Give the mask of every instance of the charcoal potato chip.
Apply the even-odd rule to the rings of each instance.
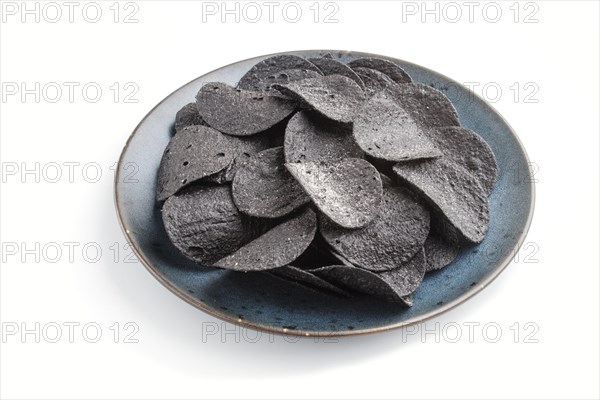
[[[174,128],[176,132],[188,126],[199,125],[208,125],[202,118],[198,112],[197,108],[195,103],[189,103],[177,112],[175,122]]]
[[[293,55],[276,55],[263,60],[253,66],[238,82],[237,88],[249,90],[262,90],[269,87],[282,71],[289,70],[312,71],[320,75],[319,69],[309,61],[301,57]],[[296,78],[303,79],[298,77],[295,73]]]
[[[245,154],[251,155],[268,147],[268,141],[266,137],[240,138],[225,135],[212,128],[206,126],[194,125],[182,129],[174,136],[164,152],[158,172],[157,187],[157,201],[163,201],[184,187],[200,179],[212,177],[219,173],[228,169],[237,158]]]
[[[488,228],[489,218],[489,213],[486,190],[482,187],[478,179],[465,168],[450,160],[442,158],[418,162],[398,163],[392,168],[400,179],[415,189],[418,193],[427,198],[430,202],[466,240],[477,244],[482,241]]]
[[[422,247],[428,235],[430,224],[430,217],[426,208],[418,202],[408,190],[400,187],[392,186],[388,179],[384,179],[383,196],[377,215],[370,224],[360,229],[346,229],[338,226],[326,218],[319,218],[320,232],[326,242],[338,253],[355,266],[374,271],[383,271],[392,270],[401,266],[410,260]]]
[[[425,258],[423,250],[421,249],[408,262],[393,270],[377,273],[357,267],[348,265],[337,265],[324,267],[311,271],[316,275],[338,285],[363,293],[369,294],[393,302],[400,302],[410,306],[412,305],[411,298],[407,298],[421,283],[425,274]]]
[[[391,78],[384,74],[376,70],[368,68],[358,67],[354,69],[354,70],[364,83],[365,87],[365,92],[368,98],[380,92],[396,85],[396,84]]]
[[[284,142],[285,160],[289,163],[304,162],[339,161],[345,158],[362,158],[364,154],[354,140],[351,127],[347,124],[338,123],[328,119],[313,111],[306,111],[297,112],[289,121],[286,129]]]
[[[267,271],[283,279],[304,285],[309,287],[327,291],[340,295],[344,297],[349,297],[349,294],[345,291],[324,279],[321,278],[310,271],[299,268],[292,265],[289,265]]]
[[[239,271],[256,271],[267,270],[284,266],[293,262],[307,249],[314,237],[316,230],[316,215],[309,207],[305,210],[276,226],[231,254],[218,261],[214,265],[222,268]]]
[[[411,77],[398,65],[393,62],[379,58],[361,58],[349,62],[347,65],[354,70],[357,68],[366,68],[375,70],[386,75],[394,82],[399,83],[397,84],[411,83],[412,81]]]
[[[162,209],[162,217],[166,231],[172,243],[187,257],[208,267],[225,256],[235,251],[256,237],[261,231],[261,227],[256,221],[243,217],[237,209],[232,200],[230,186],[192,186],[167,199]]]
[[[308,79],[292,82],[285,85],[276,84],[272,87],[278,90],[284,95],[290,97],[308,105],[325,116],[333,120],[347,123],[352,121],[357,110],[363,104],[365,97],[363,91],[359,85],[351,79],[341,75],[330,75],[318,78]]]
[[[460,247],[457,240],[452,240],[431,229],[430,233],[425,242],[424,247],[426,262],[426,272],[428,272],[441,269],[451,263],[456,257]]]
[[[410,113],[415,121],[424,129],[451,126],[460,126],[458,114],[456,110],[450,101],[443,93],[428,85],[413,83],[408,84],[394,85],[387,88],[394,97],[401,107]]]
[[[430,131],[430,138],[435,142],[437,147],[441,150],[445,158],[453,160],[457,164],[462,166],[475,176],[488,195],[493,188],[498,174],[498,170],[495,157],[489,145],[476,133],[468,129],[460,127],[445,127]]]
[[[255,134],[266,130],[284,119],[295,110],[296,105],[287,99],[270,95],[264,92],[236,89],[224,83],[214,82],[205,84],[198,93],[196,99],[197,108],[202,118],[212,127],[226,134],[237,136],[246,136]]]
[[[326,76],[331,75],[342,75],[347,77],[351,79],[357,83],[360,87],[364,89],[364,84],[358,75],[349,67],[345,64],[331,58],[324,57],[322,58],[310,58],[309,61],[318,67],[322,74]]]
[[[323,213],[338,225],[347,228],[357,228],[367,225],[377,215],[382,196],[382,186],[380,174],[371,164],[361,159],[350,158],[335,162],[327,162],[287,163],[286,166],[318,208]]]
[[[265,150],[251,157],[238,171],[233,180],[232,186],[233,200],[240,211],[250,216],[268,218],[277,218],[288,214],[310,201],[309,197],[305,194],[302,188],[284,166],[285,162],[283,148],[278,147]]]
[[[277,84],[285,84],[296,81],[306,79],[313,78],[317,78],[323,75],[320,71],[317,71],[309,69],[288,69],[277,72],[276,74],[270,75],[262,82],[262,89],[268,91],[273,95],[277,95],[277,91],[270,91],[272,85]]]
[[[428,138],[426,134],[407,112],[403,109],[392,99],[384,91],[375,95],[366,102],[354,120],[354,136],[360,148],[372,157],[389,161],[402,161],[438,157],[443,155]]]

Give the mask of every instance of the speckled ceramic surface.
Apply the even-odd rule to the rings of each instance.
[[[408,308],[366,297],[344,299],[306,289],[265,274],[245,274],[198,266],[185,259],[170,242],[163,227],[160,212],[154,201],[157,170],[164,150],[171,137],[175,114],[182,106],[193,101],[198,90],[205,82],[218,81],[233,84],[254,64],[267,56],[263,56],[232,64],[211,72],[185,85],[167,97],[146,116],[131,135],[120,158],[115,183],[116,206],[119,219],[126,236],[142,263],[165,286],[184,300],[217,317],[247,326],[290,334],[309,335],[345,335],[380,331],[413,324],[435,316],[467,300],[491,282],[508,264],[525,237],[533,214],[534,188],[530,175],[528,158],[515,133],[496,111],[461,85],[437,73],[417,65],[386,57],[402,66],[415,81],[431,85],[446,92],[458,111],[462,125],[479,133],[491,147],[497,159],[500,175],[489,200],[491,217],[489,232],[482,243],[474,247],[463,249],[453,263],[440,271],[428,275],[414,294],[414,307]],[[372,54],[332,51],[299,51],[289,53],[307,57],[315,57],[328,53],[344,62]],[[134,180],[129,177],[132,166],[139,168]]]

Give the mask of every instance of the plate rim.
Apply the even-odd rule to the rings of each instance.
[[[121,177],[121,166],[125,155],[133,138],[140,127],[153,112],[179,90],[206,75],[232,65],[284,54],[317,53],[351,54],[363,57],[377,57],[396,60],[404,64],[428,71],[441,76],[456,85],[464,88],[462,84],[438,72],[414,63],[393,57],[358,51],[317,49],[306,49],[272,53],[240,60],[209,71],[202,75],[191,80],[173,91],[148,111],[129,136],[120,154],[115,171],[113,197],[118,221],[125,238],[136,256],[153,277],[174,294],[189,304],[212,316],[241,327],[254,329],[276,334],[303,337],[335,337],[364,335],[390,331],[422,323],[447,312],[464,303],[479,293],[488,286],[510,265],[514,251],[521,248],[529,231],[534,214],[536,193],[534,179],[528,179],[531,196],[527,217],[523,230],[519,236],[515,247],[498,262],[498,266],[483,280],[453,300],[423,314],[395,323],[377,327],[352,330],[331,331],[319,330],[315,331],[307,330],[297,330],[257,323],[234,317],[209,306],[177,287],[164,276],[158,272],[131,238],[130,231],[124,221],[119,203],[119,184]],[[472,96],[485,103],[506,126],[514,137],[529,166],[531,161],[521,140],[513,128],[491,103],[485,101],[478,93],[471,92]],[[528,169],[527,173],[530,178],[532,174]]]

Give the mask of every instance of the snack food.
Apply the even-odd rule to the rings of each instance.
[[[385,59],[367,58],[343,63],[328,56],[306,59],[293,55],[278,55],[259,62],[242,77],[236,87],[219,82],[207,82],[200,88],[195,103],[185,105],[174,117],[176,133],[165,151],[157,178],[157,199],[168,236],[183,255],[202,265],[250,273],[267,273],[342,297],[361,293],[410,307],[413,293],[428,273],[449,265],[463,246],[482,241],[489,222],[487,199],[493,189],[498,170],[491,148],[473,131],[460,127],[458,114],[444,94],[431,87],[414,82],[400,66]]]

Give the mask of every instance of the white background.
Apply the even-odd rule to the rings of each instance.
[[[1,316],[2,326],[0,390],[1,398],[145,398],[256,397],[411,398],[599,398],[598,148],[599,128],[599,6],[597,2],[500,2],[485,9],[481,1],[469,21],[467,4],[426,3],[439,14],[424,15],[422,2],[337,2],[336,23],[324,23],[324,3],[316,23],[310,2],[301,2],[302,16],[296,24],[283,19],[281,2],[270,24],[265,4],[261,22],[234,21],[233,14],[222,24],[219,14],[203,19],[202,2],[135,1],[133,7],[120,3],[117,24],[111,1],[99,3],[103,13],[99,23],[88,23],[82,16],[82,1],[69,22],[68,9],[61,1],[62,20],[50,24],[57,10],[48,8],[37,23],[33,14],[21,23],[21,10],[4,9],[1,31],[1,82],[10,91],[19,84],[48,86],[37,103],[34,95],[4,94],[1,105],[1,154],[3,177],[1,196]],[[366,51],[404,59],[434,69],[460,82],[475,82],[490,89],[486,95],[519,135],[537,169],[537,203],[532,227],[518,258],[490,287],[462,306],[415,329],[330,341],[297,340],[237,329],[195,309],[167,291],[138,262],[131,262],[114,213],[112,187],[113,167],[130,132],[151,108],[176,88],[213,69],[246,58],[280,51],[318,48]],[[82,96],[82,87],[91,81],[104,90],[96,104]],[[63,86],[63,97],[55,103],[50,102],[55,96],[51,81]],[[21,335],[22,328],[34,329],[40,323],[39,344],[34,334]],[[78,82],[71,103],[64,82]],[[501,336],[494,344],[495,330],[482,331],[483,324],[501,328]],[[124,16],[136,10],[137,23],[123,23]],[[97,343],[90,343],[97,325],[103,330]],[[37,161],[41,172],[22,175],[23,168],[34,169]],[[64,242],[76,242],[71,260]],[[71,343],[66,324],[77,323]],[[62,328],[62,337],[54,344],[56,323]],[[75,162],[72,183],[65,163]],[[451,22],[457,9],[463,12],[459,22]],[[99,261],[94,262],[96,246],[103,250]],[[53,184],[57,169],[60,164],[61,179]],[[496,7],[503,13],[494,24]],[[96,166],[100,166],[101,177],[95,181]],[[476,325],[470,339],[468,325]],[[462,336],[453,344],[459,327]],[[84,336],[81,327],[92,326]],[[124,97],[139,88],[130,99]]]

